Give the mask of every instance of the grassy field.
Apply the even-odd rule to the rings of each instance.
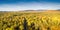
[[[0,30],[60,30],[60,11],[54,10],[56,11],[52,10],[48,10],[50,11],[22,11],[12,12],[14,11],[10,12],[0,12]]]

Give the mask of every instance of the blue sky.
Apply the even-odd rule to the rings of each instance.
[[[0,0],[0,11],[12,11],[25,10],[32,10],[33,8],[33,10],[46,9],[60,9],[60,0]]]

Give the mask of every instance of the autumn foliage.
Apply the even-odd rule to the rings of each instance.
[[[0,12],[0,30],[60,30],[60,13],[58,12],[53,12],[53,10],[50,14],[50,10],[49,12]]]

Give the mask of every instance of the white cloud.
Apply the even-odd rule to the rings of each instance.
[[[60,9],[60,4],[56,4],[50,3],[51,4],[45,3],[33,3],[27,4],[29,3],[25,4],[21,4],[23,5],[17,4],[8,4],[0,5],[0,11],[18,11],[27,10],[31,10],[29,9],[33,10],[32,9],[36,10],[41,9]]]

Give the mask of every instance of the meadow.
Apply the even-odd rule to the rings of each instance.
[[[54,10],[56,11],[53,10],[49,11],[51,10],[47,11],[22,11],[12,12],[14,11],[10,12],[0,12],[0,30],[60,30],[60,11]]]

